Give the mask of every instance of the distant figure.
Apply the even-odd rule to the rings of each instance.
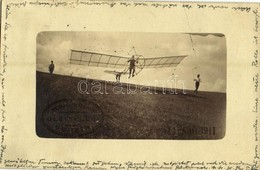
[[[120,78],[122,73],[118,72],[116,75],[116,81],[119,82],[120,82]]]
[[[127,61],[130,62],[129,69],[129,77],[128,78],[132,77],[131,76],[131,74],[133,78],[134,77],[135,69],[135,63],[138,63],[137,59],[136,61],[134,54],[131,59]]]
[[[51,61],[51,64],[49,66],[49,70],[50,74],[54,74],[53,73],[55,67],[53,63],[53,61]]]
[[[200,76],[200,74],[198,74],[196,79],[194,79],[195,83],[195,89],[194,93],[198,93],[198,89],[201,81]]]

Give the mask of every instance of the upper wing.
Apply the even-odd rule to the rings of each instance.
[[[170,56],[164,57],[152,58],[148,58],[140,59],[144,64],[144,68],[153,68],[170,67],[175,67],[186,57],[188,56],[186,55],[182,56]]]
[[[70,64],[74,64],[90,66],[99,67],[119,68],[122,68],[127,65],[128,58],[120,56],[112,55],[97,53],[90,52],[75,50],[71,50],[70,60]]]

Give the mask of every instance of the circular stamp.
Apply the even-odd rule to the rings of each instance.
[[[56,134],[60,135],[64,137],[83,137],[94,132],[102,125],[103,119],[103,113],[101,109],[98,105],[91,101],[84,99],[63,99],[50,104],[46,108],[43,112],[42,117],[42,121],[44,126],[50,131]]]

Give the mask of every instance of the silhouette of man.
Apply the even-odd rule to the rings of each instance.
[[[196,79],[194,79],[195,83],[195,91],[193,92],[198,93],[198,89],[201,81],[200,76],[200,74],[198,74]]]
[[[128,78],[132,77],[131,76],[131,74],[133,78],[134,77],[135,69],[135,63],[138,63],[137,59],[136,61],[134,54],[131,59],[127,61],[130,62],[129,67],[129,77]]]
[[[122,73],[118,72],[116,75],[116,81],[119,82],[120,82],[120,78]]]
[[[49,66],[49,70],[50,74],[54,74],[53,73],[55,67],[53,63],[53,61],[51,61],[51,64]]]

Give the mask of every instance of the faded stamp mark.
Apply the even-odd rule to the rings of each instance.
[[[93,133],[100,128],[103,122],[103,113],[101,109],[98,105],[91,101],[84,99],[65,99],[54,102],[47,106],[43,112],[42,116],[42,120],[43,126],[52,132],[63,137],[83,137],[89,134]]]

